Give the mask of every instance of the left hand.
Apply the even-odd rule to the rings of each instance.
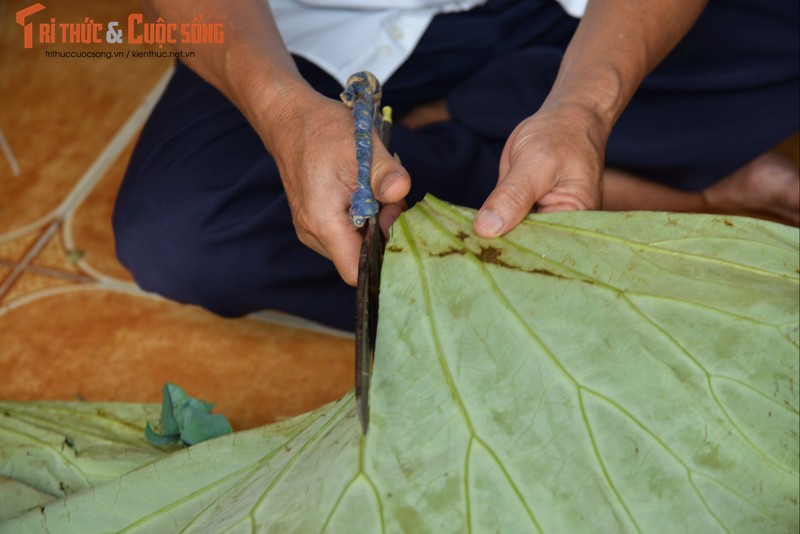
[[[474,221],[475,230],[480,236],[493,237],[505,234],[517,225],[536,206],[541,213],[577,209],[600,209],[602,196],[602,177],[605,147],[612,128],[644,78],[682,38],[698,18],[708,0],[642,0],[635,2],[624,0],[589,0],[584,14],[566,50],[551,91],[539,111],[518,125],[509,137],[501,157],[498,183]]]
[[[535,208],[539,212],[600,209],[602,199],[602,177],[605,149],[608,133],[601,120],[587,108],[577,104],[561,105],[545,105],[538,112],[521,122],[509,136],[500,159],[498,183],[473,221],[475,232],[484,237],[491,238],[505,234],[516,226]]]

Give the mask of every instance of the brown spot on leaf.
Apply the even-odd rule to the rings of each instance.
[[[501,260],[502,251],[494,247],[490,246],[488,247],[482,247],[480,253],[476,256],[481,262],[496,265],[501,267],[534,274],[538,274],[558,278],[564,279],[567,278],[546,269],[535,268],[533,269],[525,269],[517,265],[511,264],[502,259]]]
[[[502,253],[503,252],[494,247],[491,246],[487,247],[482,247],[480,252],[477,256],[480,261],[484,263],[489,263],[498,265],[503,267],[507,267],[511,268],[511,266],[507,264],[503,261],[499,259]]]
[[[547,276],[549,276],[561,279],[567,279],[566,277],[545,269],[534,269],[530,270],[527,270],[524,272],[528,272],[534,274],[539,274]],[[586,280],[581,280],[584,281]]]
[[[469,234],[463,231],[459,231],[456,235],[457,239],[458,239],[463,242],[463,241],[469,237]]]
[[[466,253],[466,249],[462,248],[458,249],[454,247],[450,247],[450,248],[444,251],[436,253],[432,252],[429,254],[434,257],[444,257],[449,256],[454,254],[463,255]]]
[[[386,249],[387,252],[396,252],[398,253],[403,251],[403,248],[397,245],[390,245],[392,246],[388,246]]]

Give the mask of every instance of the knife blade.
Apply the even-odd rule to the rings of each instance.
[[[366,435],[369,421],[369,388],[371,379],[377,329],[379,298],[380,276],[384,246],[382,233],[376,217],[369,217],[367,224],[367,229],[360,253],[357,291],[356,320],[356,338],[355,383],[357,408],[362,430]]]

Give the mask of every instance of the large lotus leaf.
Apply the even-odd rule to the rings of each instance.
[[[146,422],[158,413],[159,405],[112,403],[56,402],[39,402],[25,403],[0,401],[0,519],[115,478],[129,471],[164,455],[166,451],[149,445],[143,435]]]
[[[794,532],[798,531],[798,359],[798,230],[748,219],[649,213],[566,213],[533,216],[504,239],[480,240],[471,231],[472,212],[429,199],[400,217],[386,251],[369,433],[362,439],[351,395],[317,411],[280,424],[218,438],[158,460],[90,491],[76,494],[2,525],[10,531],[96,532],[131,528],[142,531],[387,532]]]

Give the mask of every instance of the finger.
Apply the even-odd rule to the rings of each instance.
[[[384,235],[388,237],[389,233],[389,229],[394,222],[407,207],[407,204],[404,200],[396,203],[384,204],[382,207],[379,214],[379,221],[381,229]]]
[[[361,233],[352,223],[346,210],[340,209],[315,210],[312,217],[304,217],[305,212],[299,212],[293,219],[297,232],[298,237],[302,243],[319,254],[331,260],[343,280],[348,284],[354,286],[357,280],[358,258],[363,237]]]
[[[534,179],[530,170],[523,170],[519,162],[515,162],[510,168],[507,174],[501,177],[497,185],[478,212],[473,222],[474,229],[481,237],[492,238],[505,234],[522,221],[536,202],[546,191],[555,180],[547,177],[546,173],[538,173],[540,179]]]
[[[348,285],[355,286],[357,282],[358,264],[358,259],[363,238],[360,232],[345,217],[344,226],[336,228],[331,228],[329,232],[326,232],[324,241],[321,243],[324,248],[324,254],[332,260],[340,276]]]
[[[399,202],[407,196],[410,190],[411,181],[408,173],[397,158],[391,156],[385,147],[380,143],[375,143],[373,147],[373,153],[371,179],[371,187],[377,199],[381,202],[387,204]]]

